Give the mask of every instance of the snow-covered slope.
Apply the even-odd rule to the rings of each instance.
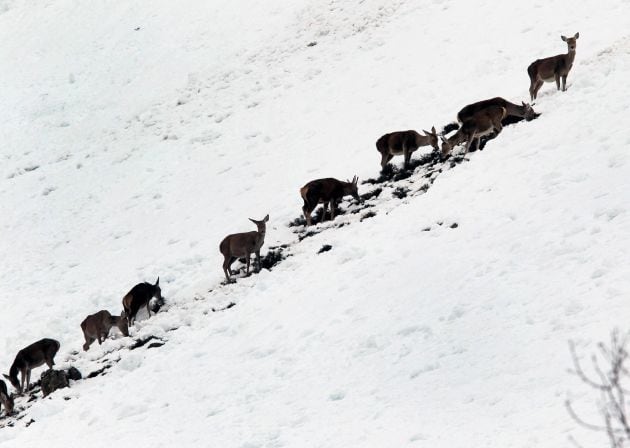
[[[567,2],[343,1],[228,2],[223,0],[137,3],[41,2],[0,0],[1,118],[0,239],[1,369],[6,372],[18,349],[42,337],[54,337],[63,343],[56,362],[95,371],[103,357],[121,359],[105,375],[73,384],[72,388],[35,403],[14,427],[0,429],[2,446],[107,446],[114,440],[118,446],[325,447],[568,446],[567,435],[594,446],[602,440],[575,427],[563,406],[568,393],[587,416],[594,411],[589,395],[568,373],[567,339],[576,339],[585,353],[615,325],[625,326],[630,285],[627,269],[630,251],[627,181],[630,173],[630,130],[624,120],[630,99],[630,4],[624,0]],[[581,33],[566,94],[547,84],[537,99],[538,120],[509,127],[481,153],[439,175],[427,193],[400,201],[385,195],[374,202],[377,216],[360,222],[357,215],[338,219],[349,224],[300,241],[287,224],[300,214],[299,186],[316,177],[375,177],[380,159],[373,142],[383,133],[398,129],[441,127],[470,101],[500,95],[515,101],[528,98],[526,66],[534,59],[566,51],[559,34]],[[80,320],[99,309],[120,310],[120,298],[136,283],[160,275],[169,310],[136,324],[132,336],[156,335],[168,342],[158,349],[127,351],[121,337],[81,353]],[[246,217],[259,218],[271,214],[265,246],[291,243],[290,256],[273,269],[224,287],[218,244],[225,234],[253,229]],[[413,190],[424,181],[418,174],[408,184]],[[230,302],[238,305],[224,312],[211,311]],[[324,243],[333,249],[316,255]]]

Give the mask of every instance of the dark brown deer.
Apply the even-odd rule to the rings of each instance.
[[[569,38],[561,35],[561,39],[567,43],[568,51],[566,54],[562,54],[542,59],[539,59],[530,64],[527,70],[530,78],[530,86],[529,90],[532,101],[536,99],[539,90],[545,82],[556,82],[557,90],[561,89],[560,80],[562,80],[562,91],[566,91],[566,81],[568,74],[572,67],[576,53],[576,42],[579,37],[579,32]]]
[[[88,351],[90,346],[96,339],[101,346],[103,340],[107,338],[112,327],[112,326],[116,326],[124,336],[129,336],[128,326],[129,326],[128,320],[125,311],[119,316],[113,316],[106,310],[102,310],[86,317],[81,324],[81,328],[86,342],[83,346],[84,351]]]
[[[5,415],[10,415],[13,411],[14,407],[14,403],[13,394],[9,395],[6,384],[3,380],[0,380],[0,411],[3,404],[5,408]]]
[[[159,284],[159,276],[154,285],[147,282],[137,284],[124,296],[122,301],[124,312],[128,320],[128,325],[132,325],[135,321],[137,313],[141,307],[146,306],[147,312],[150,318],[150,300],[154,297],[160,301],[162,300],[161,291]]]
[[[507,116],[522,118],[528,121],[537,118],[540,114],[536,113],[530,104],[523,102],[521,106],[510,102],[501,97],[496,97],[489,99],[480,101],[467,105],[458,112],[457,117],[458,122],[462,123],[471,118],[476,113],[491,106],[502,107],[506,109]]]
[[[308,226],[311,226],[311,214],[318,204],[323,204],[323,209],[321,215],[321,223],[325,219],[327,204],[330,208],[331,220],[334,220],[335,216],[336,207],[339,201],[345,196],[350,195],[359,202],[360,200],[358,193],[358,179],[355,175],[352,180],[344,182],[333,178],[327,178],[314,180],[309,182],[299,190],[304,203],[302,209]]]
[[[266,232],[266,224],[269,219],[269,215],[267,215],[260,221],[249,218],[257,227],[257,231],[246,232],[228,235],[222,241],[219,248],[224,257],[223,268],[228,283],[233,282],[231,278],[233,274],[231,268],[232,263],[237,259],[243,257],[246,259],[246,274],[249,274],[251,253],[256,253],[256,272],[260,272],[261,264],[260,250],[263,245]]]
[[[381,153],[381,166],[383,169],[395,155],[404,155],[404,167],[407,168],[409,164],[412,155],[419,147],[431,145],[435,151],[439,151],[438,140],[438,136],[434,127],[429,131],[423,130],[425,135],[420,134],[414,130],[399,131],[386,134],[379,138],[376,143],[377,150]]]
[[[44,338],[34,343],[19,351],[10,369],[8,376],[4,375],[17,390],[20,395],[24,389],[27,393],[30,386],[30,377],[32,369],[39,367],[46,363],[51,370],[54,365],[54,358],[60,347],[60,343],[56,340]],[[21,374],[21,381],[18,381],[18,373]],[[23,388],[26,382],[26,389]]]
[[[506,117],[507,111],[505,107],[491,106],[477,112],[465,121],[457,132],[452,136],[447,139],[442,138],[442,157],[444,158],[449,155],[453,147],[462,143],[466,143],[465,152],[467,153],[472,143],[478,144],[478,139],[482,136],[495,132],[499,134],[502,129],[501,121]]]

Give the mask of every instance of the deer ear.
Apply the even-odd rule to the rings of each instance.
[[[563,35],[561,35],[561,39],[566,42],[567,40],[567,38]]]
[[[268,222],[269,218],[269,214],[267,214],[263,220],[263,222]]]
[[[574,36],[575,39],[578,39],[579,37],[579,32],[577,32]]]
[[[432,126],[431,131],[433,134],[436,134],[436,131],[435,126]]]
[[[11,379],[8,375],[4,374],[3,373],[4,378],[9,379],[7,380],[11,380]]]
[[[159,286],[159,276],[158,276],[156,281],[155,286]]]

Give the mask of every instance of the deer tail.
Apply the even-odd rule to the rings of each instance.
[[[444,135],[456,130],[458,130],[460,126],[459,123],[455,122],[448,123],[450,124],[445,125],[441,132],[442,135]]]

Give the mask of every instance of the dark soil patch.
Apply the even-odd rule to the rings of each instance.
[[[262,258],[261,263],[261,268],[265,269],[270,270],[279,263],[286,258],[285,251],[289,246],[285,244],[285,245],[269,247],[267,254]]]
[[[408,194],[410,190],[408,188],[404,187],[397,187],[392,193],[393,196],[399,199],[403,199],[403,198],[407,197]]]
[[[366,219],[368,219],[372,217],[376,216],[376,212],[372,211],[368,211],[368,212],[362,215],[360,221],[362,221]]]
[[[161,345],[158,346],[164,345],[165,341],[154,336],[150,336],[143,339],[139,339],[134,342],[134,344],[129,347],[129,350],[134,350],[138,348],[142,347],[146,345],[151,341],[155,341]]]
[[[320,254],[331,250],[333,246],[326,244],[322,246],[317,253],[318,254]]]
[[[212,312],[218,312],[227,310],[237,305],[235,304],[237,303],[231,302],[229,304],[224,307],[216,309],[214,308],[212,308]]]

